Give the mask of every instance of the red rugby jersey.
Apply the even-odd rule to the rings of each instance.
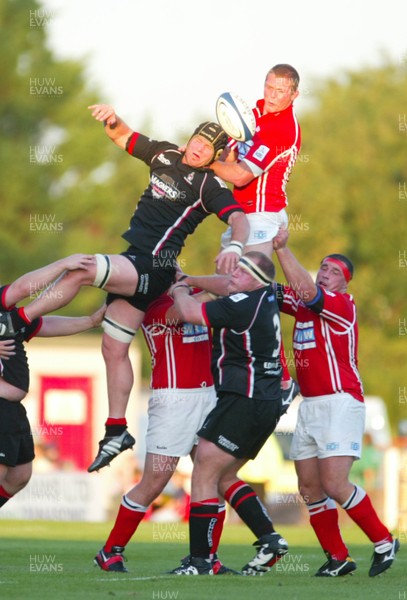
[[[308,397],[347,392],[359,401],[363,401],[363,387],[358,368],[358,327],[356,317],[356,307],[352,296],[346,293],[330,292],[320,286],[317,299],[308,305],[304,304],[290,287],[278,286],[284,295],[279,310],[295,317],[295,324],[293,332],[293,346],[297,376],[302,395]]]
[[[246,213],[261,212],[278,212],[287,206],[286,185],[300,149],[301,143],[301,132],[292,104],[280,112],[263,115],[264,100],[259,100],[253,110],[256,120],[256,133],[249,142],[234,142],[229,146],[239,152],[239,160],[244,160],[256,176],[254,180],[242,187],[234,187],[233,194]]]
[[[186,323],[175,324],[166,318],[166,312],[173,305],[173,300],[166,293],[150,304],[143,321],[142,328],[152,359],[151,389],[191,389],[212,386],[213,380],[211,369],[211,355],[212,347],[211,332],[206,326],[194,325]]]

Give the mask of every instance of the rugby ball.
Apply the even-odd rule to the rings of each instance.
[[[218,122],[227,134],[234,139],[238,141],[245,141],[249,140],[253,137],[256,127],[255,117],[252,110],[246,101],[236,94],[229,92],[225,92],[218,97],[216,104],[216,114]]]

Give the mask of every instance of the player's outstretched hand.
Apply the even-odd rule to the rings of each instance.
[[[97,121],[104,122],[111,127],[114,127],[117,123],[117,119],[116,114],[112,106],[105,104],[94,104],[96,105],[91,105],[87,108],[92,111],[92,115]]]

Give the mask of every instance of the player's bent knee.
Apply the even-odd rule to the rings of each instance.
[[[106,335],[116,340],[125,344],[131,344],[136,333],[136,330],[130,328],[130,327],[122,325],[116,321],[110,318],[105,316],[102,323],[102,327]]]
[[[95,254],[96,264],[96,272],[95,279],[92,286],[97,287],[103,289],[107,284],[112,273],[112,267],[110,259],[108,255]]]

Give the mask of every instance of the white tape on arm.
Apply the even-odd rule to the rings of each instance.
[[[228,246],[222,250],[222,254],[233,252],[237,254],[240,258],[242,255],[243,247],[244,247],[242,243],[238,241],[234,240],[232,240]]]

